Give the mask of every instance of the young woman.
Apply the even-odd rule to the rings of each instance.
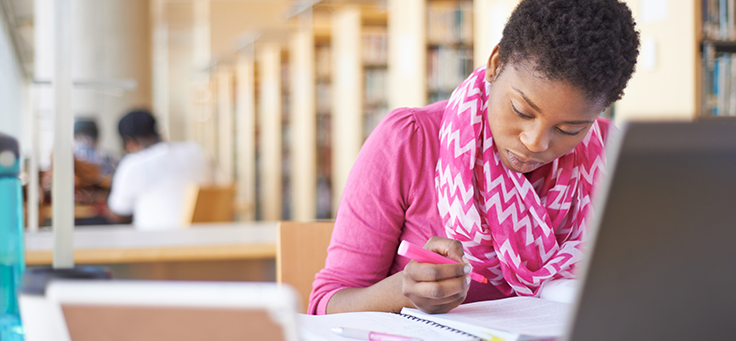
[[[617,0],[524,0],[517,6],[503,32],[502,40],[491,54],[486,67],[477,70],[455,90],[450,100],[415,109],[399,108],[388,115],[367,140],[351,172],[338,211],[325,268],[316,277],[310,299],[309,313],[318,314],[354,311],[397,311],[406,306],[433,313],[445,312],[462,303],[520,295],[537,295],[542,284],[551,279],[574,277],[575,264],[581,259],[595,181],[604,168],[604,142],[611,122],[597,116],[620,97],[633,72],[638,54],[639,39],[629,8]],[[459,264],[439,265],[415,262],[396,255],[398,245],[403,239],[456,260]],[[472,271],[484,276],[489,283],[471,282],[468,273]]]

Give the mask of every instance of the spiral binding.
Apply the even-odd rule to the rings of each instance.
[[[464,331],[457,329],[438,323],[434,321],[421,318],[412,315],[401,313],[393,313],[406,318],[407,319],[427,324],[440,329],[443,329],[448,331],[475,338],[475,340],[482,341],[482,338]]]

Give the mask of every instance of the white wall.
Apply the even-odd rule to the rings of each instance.
[[[23,126],[25,105],[24,104],[27,87],[21,71],[21,66],[17,58],[7,26],[2,15],[0,15],[0,126],[0,132],[16,137],[22,143],[21,148],[24,149],[27,144]]]
[[[627,5],[631,8],[639,31],[642,44],[652,46],[649,50],[642,46],[634,75],[628,84],[623,98],[615,104],[616,123],[620,124],[628,120],[691,120],[696,117],[699,104],[696,97],[697,87],[697,70],[700,66],[697,57],[699,53],[696,23],[696,7],[701,5],[699,1],[672,1],[626,0]]]

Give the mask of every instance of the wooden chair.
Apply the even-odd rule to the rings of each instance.
[[[308,306],[308,302],[315,276],[325,265],[325,261],[334,223],[333,221],[315,222],[302,222],[284,221],[279,225],[277,240],[276,275],[278,283],[286,283],[294,287],[301,296],[301,312],[305,313]]]
[[[235,185],[224,186],[202,187],[195,184],[189,186],[185,195],[182,222],[182,226],[188,226],[193,223],[210,222],[229,222],[234,220],[235,208]]]

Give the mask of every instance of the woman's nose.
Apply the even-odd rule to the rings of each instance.
[[[525,130],[520,134],[520,138],[521,142],[525,145],[528,150],[535,153],[542,152],[546,151],[549,147],[549,135],[545,130],[538,127],[530,127],[530,129]]]

